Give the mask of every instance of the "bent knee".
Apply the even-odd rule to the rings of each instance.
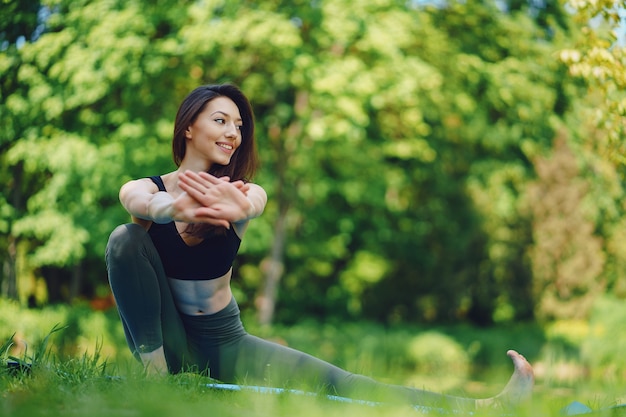
[[[106,256],[107,260],[112,257],[117,258],[124,256],[134,256],[141,246],[141,243],[143,239],[147,238],[147,231],[141,226],[134,223],[121,224],[113,230],[109,237],[106,249]]]

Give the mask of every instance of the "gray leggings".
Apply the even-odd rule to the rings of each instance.
[[[298,387],[320,390],[342,396],[372,400],[391,400],[423,405],[440,405],[445,396],[400,386],[379,383],[370,378],[348,372],[312,356],[279,344],[270,342],[248,334],[241,323],[239,309],[234,298],[224,310],[211,315],[191,316],[180,313],[175,306],[166,276],[158,254],[148,234],[140,225],[130,223],[119,226],[111,233],[106,250],[106,260],[110,285],[115,298],[129,347],[135,356],[140,352],[149,352],[163,346],[170,373],[185,371],[209,372],[212,378],[228,383],[260,384],[281,387]]]

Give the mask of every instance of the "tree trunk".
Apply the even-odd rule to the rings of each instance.
[[[72,272],[70,284],[69,289],[69,302],[71,302],[75,299],[80,295],[81,286],[83,278],[83,265],[82,261],[78,261],[80,262],[72,268]]]
[[[272,323],[277,300],[278,286],[284,270],[284,251],[286,240],[286,222],[287,206],[285,205],[281,209],[274,228],[274,239],[269,256],[262,261],[262,268],[265,272],[265,277],[263,291],[257,298],[256,302],[258,310],[258,320],[261,325],[268,325]]]
[[[2,283],[2,294],[9,299],[19,300],[17,269],[18,238],[9,232],[7,238],[7,253],[3,263],[3,268],[4,280]],[[23,163],[19,162],[11,171],[12,177],[10,183],[5,185],[8,187],[10,204],[14,209],[16,213],[21,213],[24,209],[22,190]],[[9,231],[11,230],[11,225],[17,216],[12,216],[9,227]]]
[[[9,243],[8,244],[7,257],[4,258],[3,270],[4,280],[2,284],[2,294],[7,298],[14,300],[18,300],[19,298],[17,282],[16,263],[17,252],[16,247],[16,240],[14,236],[9,236],[8,239]]]
[[[66,272],[56,267],[50,266],[43,266],[40,270],[42,276],[45,281],[48,295],[48,303],[53,304],[67,302],[68,288],[67,284],[69,280],[66,274]]]
[[[261,325],[268,325],[272,323],[278,295],[279,283],[284,271],[284,259],[287,231],[287,217],[291,204],[293,193],[292,191],[297,189],[298,180],[290,181],[288,175],[289,162],[301,146],[303,134],[303,125],[301,117],[297,117],[285,130],[279,125],[269,126],[268,135],[280,162],[275,166],[275,172],[278,179],[275,195],[278,200],[278,216],[274,225],[274,238],[269,255],[262,262],[261,267],[265,274],[264,286],[262,291],[255,301],[258,311],[258,320]],[[298,91],[295,96],[294,109],[296,114],[302,115],[309,107],[308,92]]]

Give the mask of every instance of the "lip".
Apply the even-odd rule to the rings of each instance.
[[[218,142],[216,144],[220,150],[228,154],[232,154],[233,153],[235,149],[234,145],[230,143]]]

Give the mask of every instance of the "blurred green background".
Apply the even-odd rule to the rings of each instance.
[[[626,376],[623,352],[626,335],[626,221],[624,201],[624,41],[617,37],[621,1],[396,1],[392,0],[220,1],[138,0],[4,1],[0,3],[0,228],[1,336],[37,343],[55,323],[68,325],[58,349],[67,353],[93,348],[100,339],[111,358],[125,356],[122,330],[109,291],[103,257],[108,235],[118,224],[129,221],[116,196],[126,180],[174,171],[170,146],[175,111],[185,95],[198,85],[227,82],[238,84],[250,98],[256,114],[258,146],[263,166],[255,181],[266,189],[270,200],[263,216],[252,222],[235,267],[233,284],[249,330],[265,336],[288,335],[291,344],[326,355],[326,359],[384,375],[396,366],[408,376],[415,367],[427,374],[443,355],[463,379],[480,367],[506,362],[505,349],[516,348],[533,360],[543,380],[596,377],[606,382]],[[343,349],[324,351],[322,340],[344,340]],[[378,349],[384,350],[382,363],[373,360]]]

